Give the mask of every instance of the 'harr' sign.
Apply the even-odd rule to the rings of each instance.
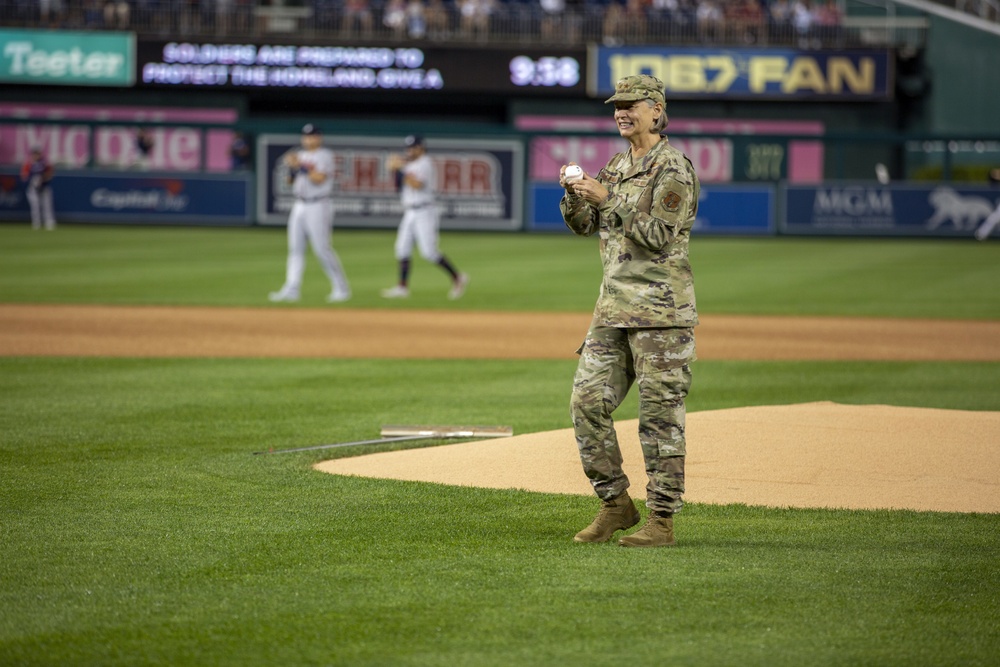
[[[446,138],[428,137],[428,155],[435,167],[437,202],[442,228],[457,229],[497,230],[517,228],[522,224],[523,157],[519,140],[495,140],[472,138]],[[399,193],[396,188],[394,175],[388,167],[390,155],[404,152],[402,137],[356,137],[328,135],[323,143],[335,154],[333,203],[338,226],[393,227],[398,225],[402,211]],[[257,142],[258,178],[264,178],[258,185],[259,220],[267,224],[284,224],[293,203],[292,191],[288,183],[288,171],[283,162],[283,154],[297,147],[299,137],[293,135],[260,135]]]
[[[438,194],[451,196],[472,195],[481,196],[485,195],[500,196],[500,166],[491,155],[478,153],[445,153],[431,152],[430,156],[435,166]],[[395,177],[386,166],[388,154],[387,150],[342,150],[334,152],[336,190],[343,193],[396,193]]]
[[[600,96],[611,94],[618,79],[635,73],[648,73],[664,81],[667,96],[702,97],[744,97],[778,99],[826,98],[835,99],[870,98],[887,98],[891,96],[889,71],[892,61],[886,51],[811,52],[787,49],[731,50],[696,49],[622,48],[609,49],[601,47],[597,63],[597,79],[590,88]]]

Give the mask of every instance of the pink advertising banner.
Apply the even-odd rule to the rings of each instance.
[[[725,183],[733,181],[733,141],[726,138],[696,138],[679,135],[699,133],[746,135],[823,134],[823,123],[812,121],[718,120],[670,119],[670,141],[690,158],[703,183]],[[617,136],[601,137],[560,136],[536,137],[530,147],[529,177],[536,180],[558,180],[559,167],[569,162],[577,162],[588,174],[595,175],[612,156],[623,149],[623,140]],[[818,141],[793,140],[788,142],[787,170],[789,183],[813,183],[823,180],[823,144]],[[612,118],[525,115],[517,118],[514,125],[520,130],[541,131],[616,132],[616,126]]]
[[[537,180],[558,180],[560,166],[574,161],[585,169],[586,173],[594,177],[613,155],[622,151],[625,145],[621,139],[616,137],[598,138],[561,136],[536,138],[531,142],[530,178]],[[671,138],[670,143],[684,152],[691,159],[702,182],[728,182],[732,180],[732,145],[730,141],[719,139],[695,139]]]
[[[135,139],[137,125],[89,125],[88,121],[135,123],[182,122],[229,125],[239,119],[235,109],[136,107],[104,107],[93,105],[59,105],[16,103],[0,103],[0,164],[15,165],[22,164],[33,147],[39,147],[53,164],[66,168],[78,168],[91,163],[94,167],[183,171],[228,171],[230,167],[229,149],[234,135],[228,127],[211,128],[183,127],[152,127],[153,147],[147,160],[140,160]],[[45,123],[48,120],[61,120],[60,124]]]

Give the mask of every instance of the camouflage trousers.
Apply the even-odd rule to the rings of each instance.
[[[629,487],[629,481],[622,468],[622,458],[612,415],[635,382],[639,385],[639,435],[648,479],[646,503],[650,510],[674,513],[681,510],[684,488],[685,434],[685,401],[692,379],[689,363],[696,359],[693,329],[688,328],[628,329],[593,325],[580,352],[580,358],[573,385],[571,415],[583,467],[598,497],[605,501],[618,496]]]

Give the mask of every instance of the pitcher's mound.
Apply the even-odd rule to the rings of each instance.
[[[1000,513],[1000,413],[867,405],[859,406],[820,402],[799,405],[738,408],[691,413],[687,417],[687,502],[717,504],[736,503],[770,506]],[[323,462],[314,467],[328,473],[492,488],[511,488],[543,492],[592,495],[592,490],[581,469],[571,428],[491,440],[390,452]],[[644,498],[646,478],[637,432],[637,419],[615,423],[633,498]]]

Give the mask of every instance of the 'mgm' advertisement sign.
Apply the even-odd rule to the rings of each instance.
[[[801,51],[793,49],[727,49],[632,47],[594,47],[588,90],[592,96],[601,98],[613,95],[616,80],[639,72],[655,76],[664,82],[667,98],[733,98],[782,100],[825,99],[849,100],[891,98],[893,89],[892,60],[887,51]]]
[[[12,83],[54,85],[133,86],[135,74],[135,37],[132,33],[54,31],[0,29],[0,81]]]
[[[868,183],[838,182],[815,186],[785,186],[784,191],[784,219],[779,223],[782,234],[797,234],[962,237],[971,237],[1000,204],[1000,192],[992,188],[979,186],[953,187],[949,184],[904,184],[876,185]]]

